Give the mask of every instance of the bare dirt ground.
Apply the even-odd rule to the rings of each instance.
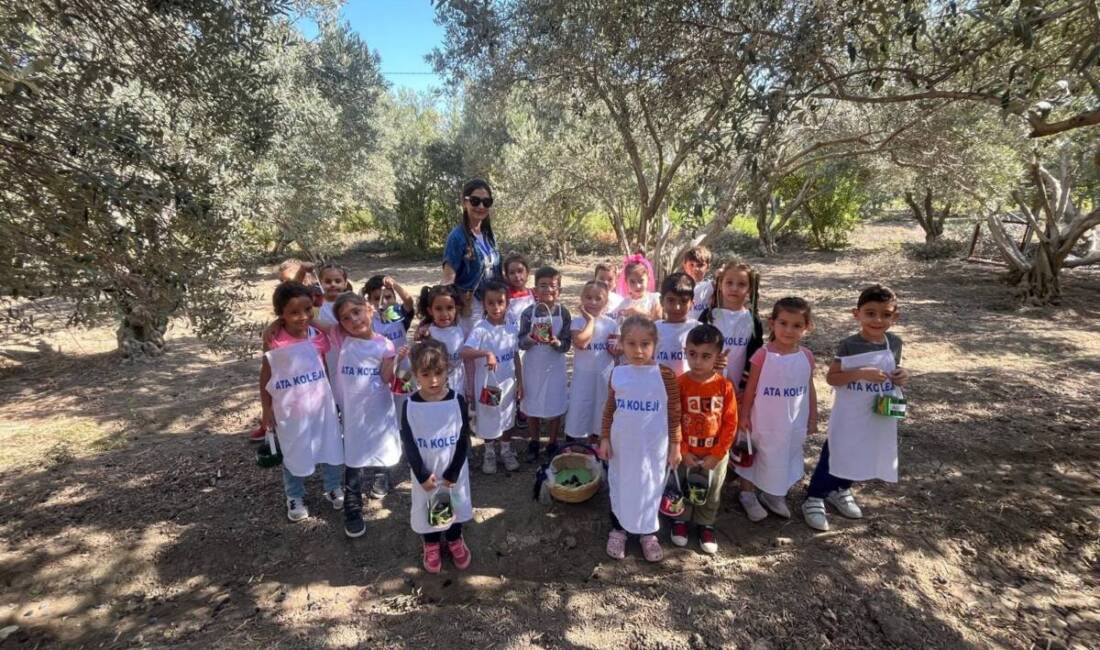
[[[849,311],[862,284],[890,282],[901,294],[905,364],[913,371],[912,418],[902,426],[900,484],[867,484],[856,490],[867,516],[858,522],[832,515],[833,531],[816,535],[798,518],[749,524],[729,490],[719,524],[720,555],[670,548],[662,564],[647,565],[634,545],[621,563],[602,552],[608,530],[606,491],[584,504],[542,506],[531,499],[533,468],[488,477],[472,472],[477,521],[466,529],[475,560],[469,571],[427,576],[419,567],[419,541],[408,525],[408,479],[382,501],[368,501],[368,535],[355,541],[344,538],[341,517],[319,497],[320,485],[311,482],[311,519],[295,525],[286,520],[278,471],[258,468],[244,433],[257,417],[257,359],[239,360],[210,353],[181,326],[171,332],[169,353],[154,362],[124,367],[113,355],[111,329],[62,331],[51,336],[4,335],[0,356],[0,648],[191,648],[497,647],[502,648],[1100,648],[1100,433],[1096,395],[1100,388],[1100,274],[1073,273],[1066,280],[1066,298],[1058,308],[1019,309],[995,269],[952,261],[912,262],[901,255],[901,243],[919,241],[919,233],[903,221],[866,225],[844,252],[791,252],[760,262],[764,304],[786,294],[804,295],[814,304],[816,329],[807,341],[820,359],[817,381],[823,416],[833,399],[822,375],[836,341],[853,330]],[[437,278],[434,265],[355,253],[346,258],[355,280],[386,270],[413,287]],[[590,263],[565,265],[570,301]],[[264,319],[272,281],[258,287],[251,314]],[[820,451],[823,433],[805,445],[809,469]],[[792,489],[792,507],[804,497],[805,482]]]

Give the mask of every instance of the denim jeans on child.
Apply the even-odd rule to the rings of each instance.
[[[326,493],[342,487],[344,476],[343,465],[331,465],[320,463],[324,490]],[[284,465],[282,471],[285,494],[287,498],[292,498],[303,500],[305,496],[305,477],[298,477],[291,474]]]

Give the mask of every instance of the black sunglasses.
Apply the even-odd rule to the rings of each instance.
[[[494,201],[492,197],[483,198],[476,196],[466,196],[465,199],[474,207],[479,207],[483,205],[487,208],[492,207]]]

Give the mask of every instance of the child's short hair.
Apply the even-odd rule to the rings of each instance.
[[[448,372],[448,354],[445,345],[440,341],[433,339],[426,339],[414,345],[411,354],[411,366],[414,373],[429,371],[444,373]]]
[[[345,292],[340,294],[334,302],[333,307],[333,313],[339,322],[341,315],[341,311],[348,303],[363,306],[367,306],[366,300],[361,296],[352,292]]]
[[[697,245],[687,250],[684,254],[683,261],[695,261],[697,264],[709,266],[712,260],[713,255],[709,248],[703,245]]]
[[[517,252],[513,252],[506,256],[503,261],[501,267],[506,274],[510,264],[518,263],[522,265],[526,270],[530,271],[530,266],[525,256]]]
[[[775,303],[769,320],[773,321],[778,317],[779,313],[784,311],[803,315],[805,319],[807,326],[811,325],[812,319],[811,307],[808,301],[800,297],[789,296],[780,299]],[[774,332],[770,332],[769,341],[775,340]]]
[[[273,293],[273,303],[274,311],[277,316],[281,316],[283,311],[290,301],[298,297],[308,297],[312,302],[313,298],[312,290],[304,284],[294,281],[288,281],[278,284]]]
[[[581,293],[583,294],[584,291],[591,287],[597,288],[601,290],[605,293],[610,293],[610,287],[605,283],[601,281],[592,279],[586,282],[582,287]]]
[[[718,328],[710,324],[700,324],[688,332],[686,343],[697,346],[710,344],[716,346],[719,353],[723,350],[724,344],[724,337]]]
[[[884,285],[876,283],[863,289],[861,292],[857,301],[857,309],[870,302],[893,303],[897,303],[897,295],[892,289]]]
[[[676,272],[669,275],[662,281],[661,286],[660,294],[663,299],[666,294],[671,293],[681,298],[690,299],[694,297],[695,281],[687,274],[683,272]]]
[[[545,266],[538,269],[535,273],[535,282],[537,283],[539,280],[549,278],[558,279],[561,275],[559,271],[552,267]]]
[[[435,299],[441,296],[449,296],[454,300],[457,312],[461,312],[464,305],[461,293],[453,284],[424,286],[421,291],[417,304],[418,313],[422,322],[428,324],[432,324],[433,322],[430,310],[431,306]]]
[[[604,262],[600,262],[595,265],[593,273],[594,277],[598,275],[599,273],[604,272],[611,273],[614,277],[616,270],[616,266],[612,263]]]
[[[482,301],[490,293],[499,293],[503,295],[507,303],[509,300],[509,288],[507,284],[499,280],[491,280],[486,283],[483,292]]]
[[[383,289],[385,276],[378,274],[370,277],[365,283],[362,289],[362,294],[369,297],[372,292]]]
[[[620,338],[624,338],[629,330],[637,329],[641,329],[651,336],[655,343],[658,338],[658,331],[655,323],[647,317],[640,315],[632,315],[625,319],[620,327]]]

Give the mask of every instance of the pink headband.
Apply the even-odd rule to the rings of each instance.
[[[642,253],[625,256],[622,265],[623,270],[618,279],[617,284],[617,291],[621,296],[625,297],[629,296],[629,290],[627,280],[627,269],[628,265],[633,265],[640,264],[646,269],[647,275],[647,291],[652,293],[655,289],[655,279],[651,263]]]

